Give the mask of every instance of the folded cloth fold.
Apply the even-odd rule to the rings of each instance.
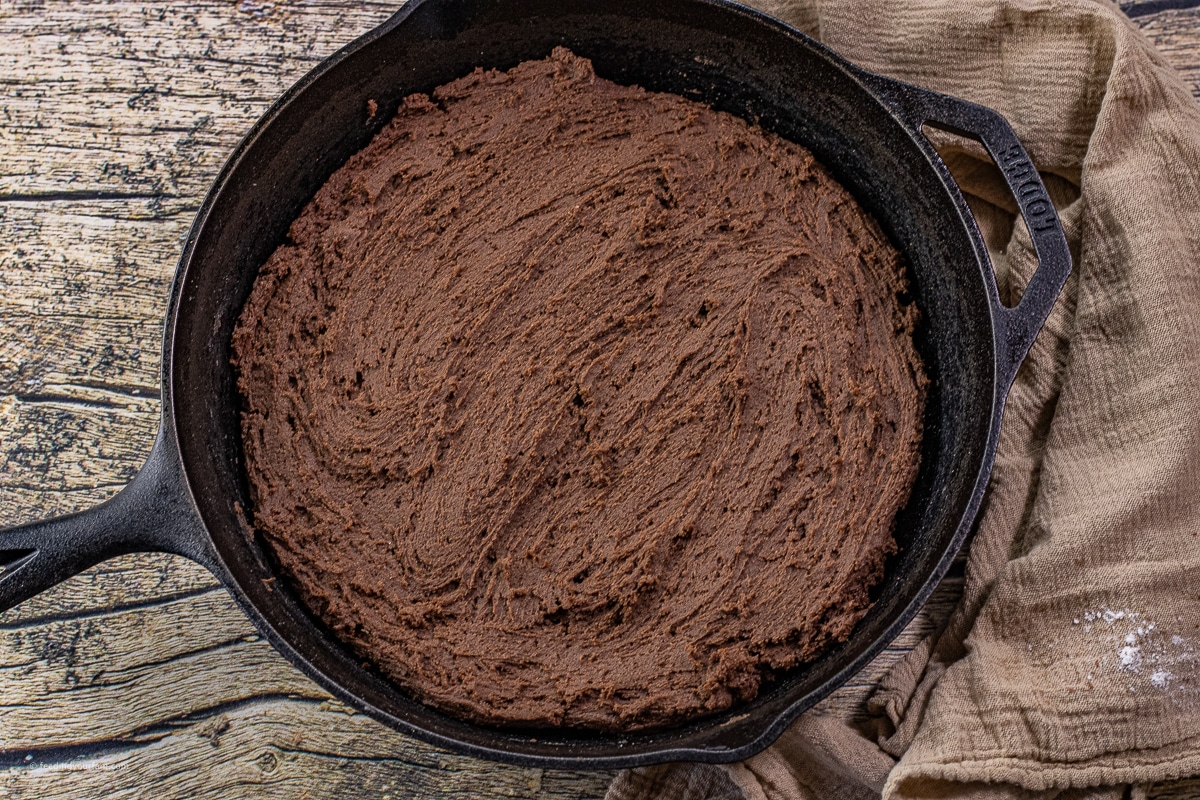
[[[1090,0],[754,0],[752,4],[801,28],[868,69],[993,107],[1011,122],[1046,182],[1064,223],[1077,268],[1010,392],[996,463],[968,558],[964,596],[945,628],[887,674],[871,701],[875,739],[867,739],[838,722],[807,716],[766,752],[732,768],[674,765],[621,774],[610,789],[609,800],[744,796],[750,800],[811,798],[1118,798],[1142,794],[1135,786],[1200,774],[1200,108],[1179,77],[1114,5]],[[938,145],[977,215],[1006,302],[1015,301],[1037,265],[1030,240],[998,171],[977,146],[946,137]]]

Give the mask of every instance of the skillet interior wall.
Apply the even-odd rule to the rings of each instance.
[[[925,318],[917,342],[932,379],[922,471],[896,531],[901,550],[890,565],[875,606],[843,650],[862,651],[887,628],[887,620],[911,599],[954,534],[963,507],[953,499],[969,497],[975,470],[955,467],[979,464],[991,417],[992,343],[980,273],[967,235],[949,223],[959,216],[947,189],[931,175],[924,152],[882,106],[864,103],[853,79],[781,36],[763,36],[763,25],[748,15],[732,26],[729,15],[699,4],[680,16],[681,4],[649,2],[562,2],[475,0],[419,6],[404,26],[371,42],[333,67],[293,103],[277,108],[225,185],[193,248],[176,317],[173,351],[163,361],[173,372],[170,396],[184,460],[200,511],[233,578],[274,627],[300,639],[311,622],[285,592],[263,590],[261,580],[273,572],[263,549],[244,533],[234,503],[248,507],[242,463],[237,398],[228,356],[231,331],[261,263],[284,238],[290,222],[326,178],[382,126],[406,94],[429,90],[478,66],[503,68],[546,55],[560,43],[593,60],[600,76],[696,99],[760,124],[811,149],[879,220],[911,265],[914,296]],[[788,706],[798,683],[814,687],[834,672],[834,652],[737,712]],[[378,102],[376,117],[368,116],[367,100]]]

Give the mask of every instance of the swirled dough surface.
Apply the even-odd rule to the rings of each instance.
[[[425,703],[486,723],[630,730],[671,724],[752,698],[779,671],[801,664],[845,637],[869,606],[868,592],[894,548],[892,527],[917,471],[926,380],[911,340],[916,311],[903,301],[906,268],[878,226],[803,148],[692,101],[599,80],[588,61],[563,50],[505,72],[480,71],[404,103],[395,118],[321,188],[260,272],[234,336],[253,518],[300,598],[362,657]]]

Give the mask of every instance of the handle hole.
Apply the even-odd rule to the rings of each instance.
[[[921,131],[943,158],[966,155],[983,164],[990,165],[1002,181],[1002,176],[980,138],[971,133],[949,128],[936,121],[926,121],[922,126]],[[1009,206],[1016,212],[1015,202],[1010,199]],[[959,176],[955,174],[955,180],[959,181]]]
[[[33,559],[38,553],[38,549],[10,549],[8,550],[0,550],[0,580],[15,571]]]
[[[1016,227],[1024,225],[1017,203],[1008,187],[1003,173],[979,138],[970,133],[953,130],[934,122],[926,122],[921,131],[939,154],[963,195],[970,209],[988,250],[998,297],[1002,305],[1011,309],[1017,306],[1021,297],[1021,289],[1013,279],[1008,253]]]

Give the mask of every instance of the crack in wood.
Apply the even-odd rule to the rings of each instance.
[[[102,492],[109,489],[120,489],[127,485],[128,481],[120,481],[116,482],[99,482],[85,486],[67,487],[56,490],[57,494],[72,494],[81,493],[92,494]],[[4,483],[3,489],[20,490],[31,492],[46,493],[48,488],[43,484],[36,484],[15,481]],[[0,527],[0,530],[11,525],[6,524]],[[23,523],[11,523],[15,524],[25,524]]]
[[[257,636],[250,638],[244,635],[240,635],[235,638],[202,647],[183,651],[165,658],[145,661],[131,667],[101,671],[87,686],[73,687],[58,690],[52,689],[49,693],[65,694],[84,688],[91,688],[99,686],[116,686],[125,685],[136,680],[146,671],[178,662],[195,659],[201,656],[251,645],[261,641]],[[99,675],[123,676],[116,680],[98,680]]]
[[[79,388],[126,396],[134,400],[160,400],[160,393],[157,384],[151,387],[131,384],[123,384],[77,380],[65,385],[62,388]]]
[[[72,406],[92,410],[130,411],[130,404],[98,399],[86,399],[42,392],[44,393],[16,393],[11,396],[19,402],[31,404],[48,404]]]
[[[0,632],[14,632],[40,628],[56,623],[78,622],[148,609],[153,609],[209,595],[227,593],[226,589],[218,583],[214,585],[155,597],[148,599],[117,603],[103,608],[43,615],[22,620],[18,623],[0,624]]]
[[[307,755],[322,759],[326,759],[349,762],[362,762],[378,764],[387,762],[396,763],[424,770],[436,770],[440,772],[449,773],[460,771],[446,765],[422,763],[398,756],[364,756],[298,747],[292,747],[277,745],[276,748],[282,753]]]
[[[1142,0],[1138,2],[1131,2],[1119,4],[1121,9],[1128,17],[1135,19],[1159,14],[1163,12],[1185,10],[1200,8],[1200,0]]]
[[[42,748],[0,749],[0,768],[44,766],[73,762],[81,759],[102,757],[127,753],[141,749],[176,733],[180,729],[211,718],[257,704],[281,700],[319,705],[322,701],[310,698],[300,698],[286,693],[262,693],[250,697],[218,703],[206,708],[157,721],[151,724],[135,729],[118,739]]]
[[[121,201],[134,200],[141,201],[152,200],[175,199],[176,195],[165,193],[148,193],[84,190],[65,190],[23,193],[0,193],[0,203],[78,202],[83,201]]]

